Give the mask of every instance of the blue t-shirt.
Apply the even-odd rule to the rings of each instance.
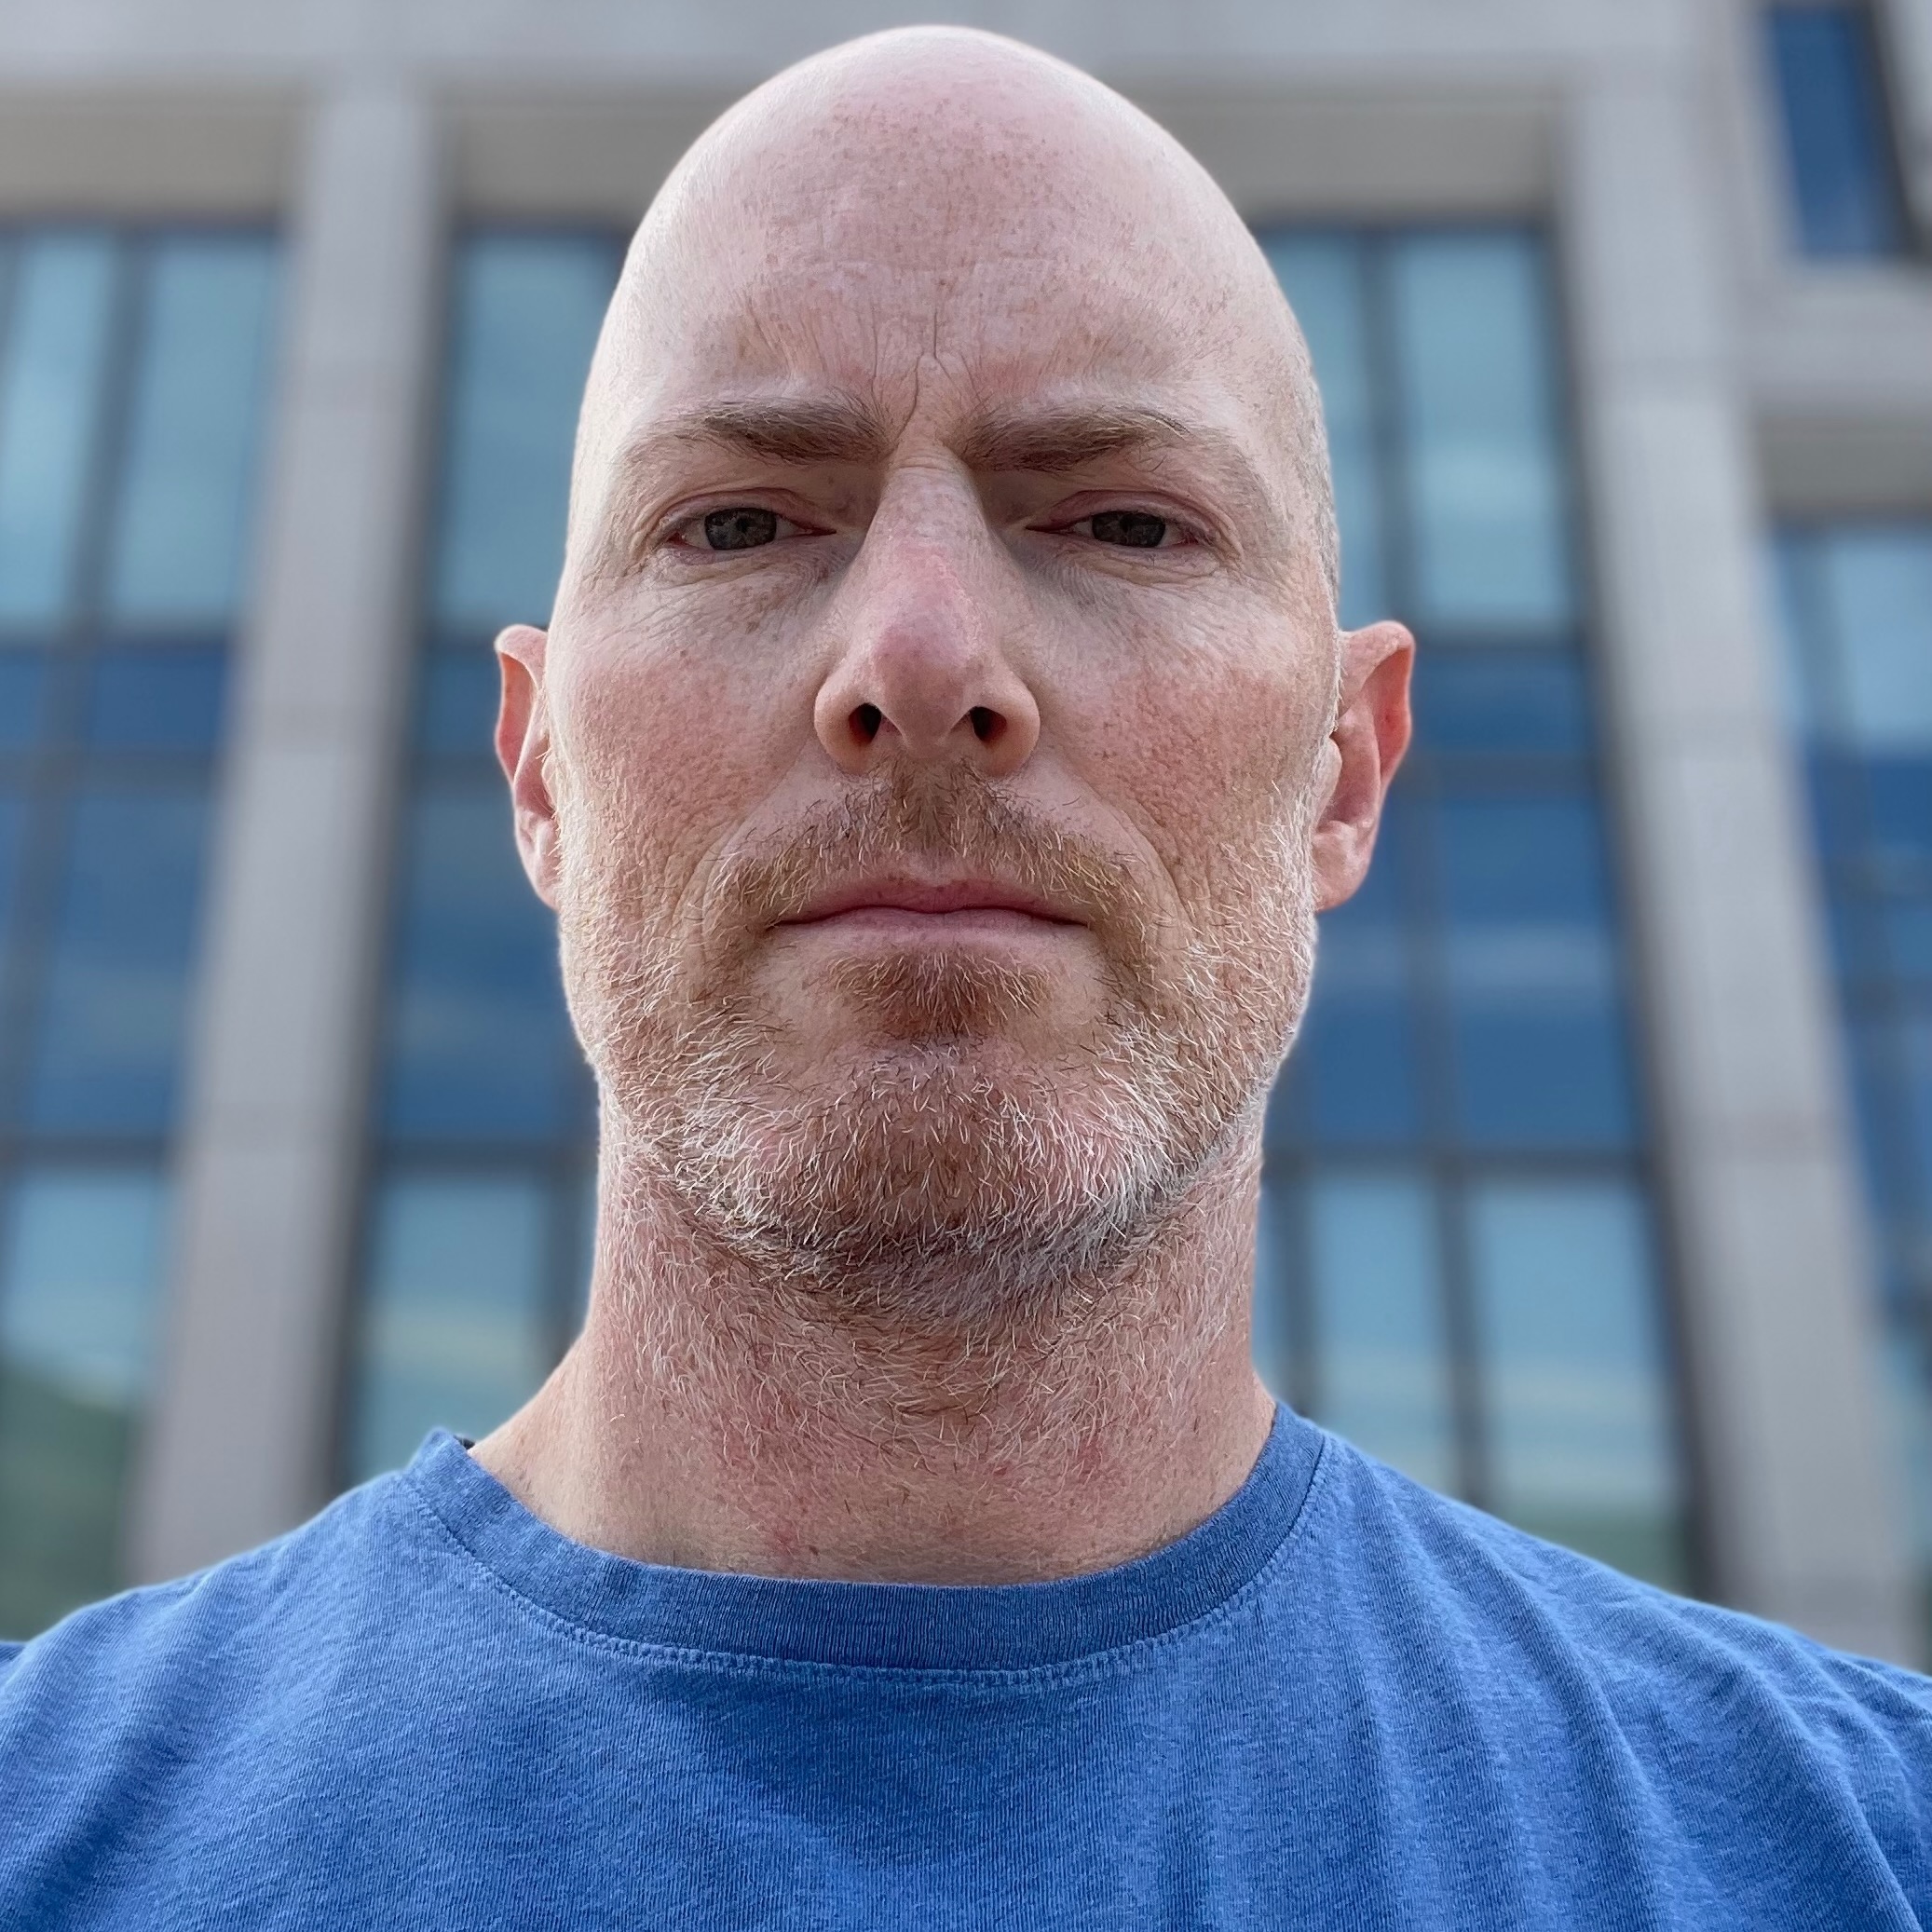
[[[1909,1927],[1932,1910],[1932,1683],[1731,1613],[1670,1599],[1429,1493],[1284,1410],[1250,1481],[1191,1535],[1136,1563],[1063,1583],[976,1588],[769,1580],[644,1566],[571,1544],[528,1514],[447,1435],[283,1540],[187,1580],[101,1603],[0,1658],[0,1925],[8,1928],[347,1927]]]

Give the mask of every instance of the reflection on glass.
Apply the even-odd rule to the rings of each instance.
[[[561,1002],[553,918],[533,894],[511,841],[509,804],[499,778],[438,780],[421,786],[409,812],[397,961],[391,1000],[383,1123],[393,1136],[469,1140],[542,1138],[581,1124],[588,1109],[587,1077]]]
[[[1275,235],[1264,239],[1264,250],[1298,317],[1309,347],[1322,395],[1344,562],[1340,620],[1351,629],[1386,615],[1389,607],[1376,446],[1376,414],[1367,348],[1364,252],[1358,239],[1342,234]]]
[[[490,633],[509,621],[547,621],[561,560],[574,426],[584,379],[619,261],[612,241],[601,236],[509,236],[473,238],[458,253],[456,279],[447,463],[442,496],[442,521],[434,572],[434,610],[445,628]]]
[[[1913,753],[1932,756],[1932,527],[1905,525],[1853,528],[1839,532],[1818,555],[1822,619],[1839,643],[1831,683],[1833,736],[1869,753]]]
[[[243,569],[253,495],[254,456],[271,337],[276,276],[275,251],[264,238],[210,236],[156,242],[151,256],[119,507],[108,568],[108,607],[124,621],[170,625],[218,625],[233,615]]]
[[[1404,239],[1390,260],[1393,326],[1407,448],[1407,494],[1414,536],[1412,565],[1416,616],[1425,624],[1511,631],[1561,625],[1571,615],[1564,497],[1539,254],[1524,236],[1423,235]]]
[[[1486,1182],[1474,1188],[1467,1206],[1477,1327],[1485,1372],[1491,1476],[1500,1511],[1524,1527],[1667,1585],[1681,1581],[1680,1525],[1649,1238],[1640,1203],[1630,1185],[1606,1180]]]
[[[133,1431],[148,1387],[156,1290],[165,1242],[166,1189],[152,1170],[66,1171],[43,1167],[23,1173],[10,1190],[0,1275],[0,1636],[27,1635],[79,1603],[113,1590],[119,1581],[120,1499]]]
[[[26,1109],[33,1126],[64,1132],[158,1133],[171,1119],[197,912],[206,799],[199,784],[190,788],[104,788],[83,794],[75,805],[62,875],[62,894],[51,940]]]
[[[1594,801],[1578,795],[1446,798],[1437,821],[1459,1115],[1469,1139],[1490,1145],[1620,1146],[1631,1138],[1633,1117],[1599,828]]]
[[[530,1395],[550,1365],[551,1340],[545,1298],[551,1200],[540,1181],[508,1176],[392,1177],[378,1193],[360,1341],[350,1463],[356,1480],[407,1462],[429,1429],[439,1424],[470,1438],[490,1432]]]
[[[1320,1420],[1364,1449],[1433,1488],[1452,1489],[1456,1477],[1447,1353],[1437,1265],[1438,1237],[1433,1192],[1418,1176],[1327,1174],[1313,1179],[1308,1194]]]
[[[16,252],[10,317],[0,337],[0,625],[53,620],[65,611],[71,599],[85,497],[95,455],[116,280],[114,244],[102,234],[54,232],[21,242]]]
[[[1890,130],[1871,21],[1864,7],[1831,0],[1827,3],[1771,7],[1767,21],[1801,243],[1806,254],[1828,259],[1886,256],[1902,249],[1905,225],[1897,185]]]

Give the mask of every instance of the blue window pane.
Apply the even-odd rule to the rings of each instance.
[[[1502,633],[1562,625],[1573,615],[1564,491],[1545,293],[1539,252],[1528,237],[1436,235],[1406,239],[1390,261],[1394,334],[1408,455],[1406,480],[1413,535],[1413,613],[1421,623]]]
[[[489,633],[510,621],[546,621],[562,559],[573,435],[584,379],[619,265],[613,245],[594,237],[495,237],[469,242],[458,253],[442,528],[433,578],[435,611],[446,626]]]
[[[1873,257],[1897,253],[1903,246],[1904,225],[1896,180],[1890,133],[1871,20],[1862,7],[1841,5],[1776,6],[1769,11],[1768,27],[1800,240],[1804,253],[1822,258]]]
[[[10,1190],[0,1268],[0,1636],[27,1637],[82,1602],[106,1595],[122,1582],[119,1557],[129,1451],[149,1382],[168,1204],[164,1182],[151,1170],[66,1171],[30,1167]]]
[[[206,809],[198,789],[100,789],[81,796],[74,810],[28,1094],[28,1119],[34,1127],[63,1132],[150,1133],[165,1131],[173,1114],[197,912]]]
[[[1408,934],[1399,891],[1408,817],[1397,805],[1390,810],[1371,869],[1354,897],[1323,917],[1315,993],[1290,1066],[1309,1131],[1324,1145],[1397,1145],[1413,1141],[1422,1130],[1422,1109],[1418,1082],[1419,1046],[1413,1006]]]
[[[485,779],[432,784],[421,790],[410,811],[383,1119],[393,1136],[437,1139],[548,1138],[582,1132],[588,1115],[587,1077],[564,1010],[557,972],[554,922],[529,888],[514,851],[509,804],[500,782]]]
[[[48,234],[23,242],[17,251],[10,312],[0,338],[0,625],[50,620],[67,609],[73,593],[75,562],[89,474],[95,457],[116,283],[114,245],[101,234]]]
[[[1869,752],[1932,754],[1932,527],[1850,528],[1833,533],[1820,550],[1818,586],[1824,621],[1836,664],[1834,737]]]
[[[1320,1421],[1427,1485],[1448,1490],[1455,1478],[1449,1375],[1439,1272],[1437,1222],[1433,1191],[1417,1177],[1327,1175],[1310,1183],[1309,1208]]]
[[[0,1285],[0,1346],[14,1371],[32,1375],[74,1401],[129,1408],[143,1400],[151,1372],[156,1294],[164,1243],[166,1191],[161,1177],[151,1171],[67,1171],[33,1168],[21,1177],[13,1190],[7,1236],[4,1285]]]
[[[1593,800],[1560,795],[1537,797],[1459,797],[1443,801],[1438,821],[1457,1106],[1464,1136],[1477,1144],[1612,1148],[1628,1143],[1634,1130],[1634,1110],[1599,828]]]
[[[42,729],[47,672],[47,653],[38,649],[12,648],[0,651],[0,752],[21,750],[36,743]]]
[[[548,1188],[539,1178],[515,1175],[392,1177],[380,1190],[375,1205],[370,1269],[359,1343],[349,1473],[359,1480],[406,1462],[429,1428],[440,1425],[471,1438],[489,1433],[533,1393],[551,1365],[551,1340],[544,1290],[551,1218]]]
[[[1500,1511],[1524,1527],[1666,1585],[1680,1582],[1680,1506],[1648,1231],[1637,1191],[1620,1181],[1493,1182],[1476,1186],[1467,1207],[1491,1478]]]
[[[1293,1208],[1287,1182],[1271,1176],[1262,1187],[1258,1225],[1252,1340],[1252,1353],[1257,1371],[1270,1389],[1281,1399],[1292,1400],[1294,1369],[1290,1310],[1296,1267],[1293,1242]]]
[[[99,749],[192,753],[213,751],[219,740],[227,654],[218,648],[183,649],[149,646],[98,654],[92,665],[86,727],[87,742]]]
[[[499,693],[499,673],[493,652],[474,649],[436,649],[425,656],[416,717],[417,750],[433,755],[472,755],[484,759],[493,758],[493,736]]]
[[[1907,1018],[1899,1027],[1900,1070],[1911,1186],[1921,1227],[1932,1224],[1932,1012]]]
[[[25,810],[24,800],[12,791],[0,792],[0,959],[6,958],[5,950],[12,932]]]
[[[222,624],[235,610],[246,559],[275,304],[276,259],[273,244],[264,238],[232,236],[178,238],[155,244],[148,261],[127,456],[109,565],[108,605],[124,621],[166,626]]]
[[[1584,755],[1591,748],[1591,725],[1582,663],[1571,655],[1517,648],[1509,651],[1423,650],[1416,665],[1414,701],[1418,749],[1435,752]]]
[[[1877,880],[1907,890],[1925,878],[1926,865],[1932,862],[1932,748],[1923,756],[1873,756],[1865,768],[1870,840],[1868,862]]]
[[[1376,447],[1375,401],[1368,356],[1363,250],[1359,240],[1347,236],[1265,237],[1263,248],[1295,310],[1308,343],[1322,394],[1343,555],[1341,621],[1351,629],[1386,614],[1389,605],[1384,563],[1384,537]]]

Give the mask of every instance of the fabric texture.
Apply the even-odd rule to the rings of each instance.
[[[1284,1409],[1249,1482],[1190,1536],[1132,1565],[1061,1583],[986,1589],[779,1581],[643,1566],[570,1544],[527,1513],[446,1434],[289,1537],[189,1579],[91,1606],[25,1646],[0,1647],[0,1926],[12,1927],[1910,1927],[1932,1912],[1932,1683],[1731,1613],[1671,1599],[1427,1492]]]

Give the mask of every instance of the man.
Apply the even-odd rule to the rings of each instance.
[[[529,1407],[473,1450],[448,1436],[268,1549],[83,1612],[10,1658],[0,1680],[0,1921],[12,1925],[1911,1926],[1932,1903],[1932,1700],[1921,1680],[1643,1587],[1420,1490],[1268,1401],[1250,1368],[1247,1315],[1262,1104],[1308,994],[1315,913],[1358,885],[1408,731],[1408,637],[1392,623],[1337,633],[1336,545],[1318,408],[1304,348],[1259,252],[1204,173],[1143,117],[1083,75],[986,35],[922,30],[857,43],[781,75],[703,137],[646,217],[597,349],[578,442],[567,558],[551,632],[507,632],[499,743],[529,877],[559,916],[565,983],[604,1109],[597,1259],[585,1334]]]

